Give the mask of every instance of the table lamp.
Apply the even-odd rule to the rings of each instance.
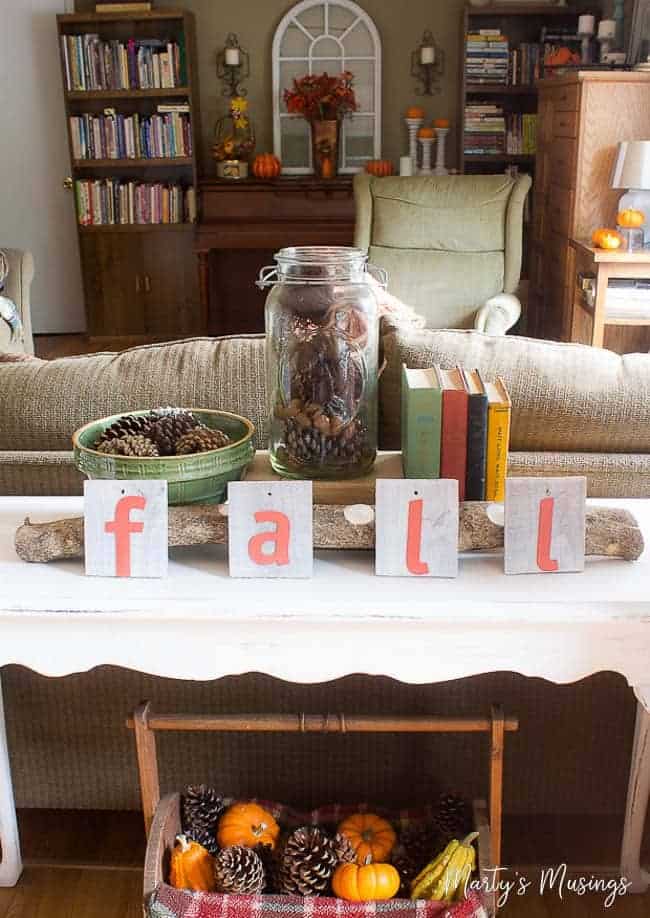
[[[650,139],[640,141],[629,141],[620,143],[611,178],[611,187],[628,189],[621,198],[618,207],[619,212],[630,208],[642,211],[646,217],[645,237],[644,241],[647,246],[649,240],[648,218],[650,218]]]

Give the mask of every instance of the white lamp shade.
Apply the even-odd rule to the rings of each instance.
[[[650,189],[650,140],[645,141],[629,141],[620,143],[612,174],[611,185],[614,188]]]

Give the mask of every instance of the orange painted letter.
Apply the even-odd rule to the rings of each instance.
[[[130,510],[144,510],[146,506],[146,499],[141,496],[125,496],[116,503],[114,519],[105,523],[105,533],[115,533],[116,575],[120,577],[129,577],[131,573],[131,544],[130,539],[131,533],[142,533],[144,526],[144,522],[135,522],[130,520]]]
[[[416,575],[425,575],[429,573],[429,566],[421,560],[419,555],[421,546],[422,528],[423,500],[409,501],[406,553],[406,565],[409,572]]]
[[[255,523],[265,523],[270,522],[275,524],[275,531],[260,533],[250,538],[248,545],[249,556],[253,562],[259,565],[265,565],[276,564],[281,566],[289,563],[290,522],[288,517],[283,513],[276,511],[263,511],[254,513]],[[271,553],[263,553],[262,546],[267,542],[275,542],[275,550]]]
[[[554,507],[554,498],[548,497],[541,500],[539,510],[539,515],[537,549],[537,564],[540,569],[545,572],[553,572],[558,570],[558,562],[550,557]]]

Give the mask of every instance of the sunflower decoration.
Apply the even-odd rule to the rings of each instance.
[[[235,96],[230,101],[228,114],[217,121],[215,132],[215,142],[213,146],[213,157],[219,162],[227,160],[243,160],[248,161],[252,156],[255,146],[255,138],[248,112],[248,101],[240,96]]]

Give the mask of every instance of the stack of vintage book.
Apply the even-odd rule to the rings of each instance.
[[[504,500],[510,426],[511,404],[505,384],[499,376],[494,382],[484,380],[479,371],[460,368],[444,370],[437,366],[427,369],[409,369],[403,364],[401,407],[403,470],[405,477],[420,479],[450,478],[459,481],[459,500],[479,500],[500,501]]]
[[[470,83],[493,84],[507,84],[509,77],[509,45],[507,37],[501,34],[500,29],[482,29],[477,32],[466,34],[466,51],[465,66],[466,80]]]

